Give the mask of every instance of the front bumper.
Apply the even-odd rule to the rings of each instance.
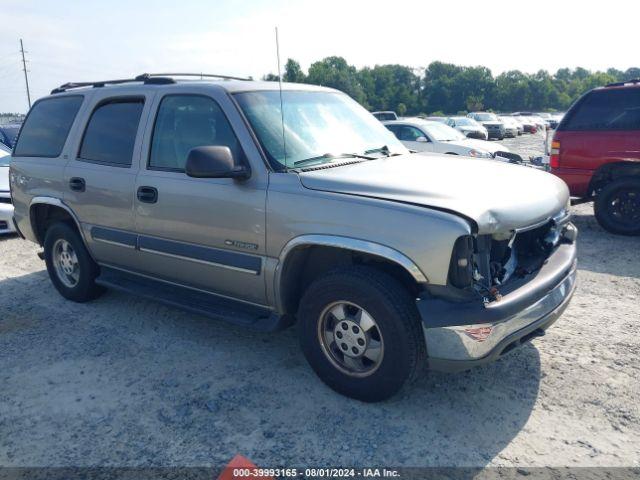
[[[12,204],[0,203],[0,235],[15,232],[15,228],[13,220],[13,216],[14,208]]]
[[[445,371],[461,371],[495,360],[530,339],[541,335],[565,310],[574,292],[576,284],[576,247],[574,243],[560,245],[540,270],[518,288],[504,295],[501,300],[485,304],[478,302],[457,303],[439,298],[426,298],[418,300],[418,308],[423,321],[423,328],[426,341],[429,365],[431,369]]]

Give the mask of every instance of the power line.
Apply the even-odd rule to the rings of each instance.
[[[23,45],[23,41],[24,40],[20,39],[20,45],[22,57],[22,61],[25,80],[27,96],[29,109],[31,108],[31,101],[29,85],[28,78],[27,70],[26,66],[25,53]]]

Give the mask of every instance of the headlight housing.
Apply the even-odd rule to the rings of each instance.
[[[449,281],[454,287],[461,288],[471,287],[473,279],[473,253],[474,249],[473,238],[470,234],[458,238],[455,243],[450,261],[449,276]]]
[[[480,158],[490,158],[493,156],[488,152],[484,151],[475,149],[471,149],[468,153],[469,156]]]

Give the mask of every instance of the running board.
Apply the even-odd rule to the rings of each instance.
[[[112,289],[121,291],[157,301],[176,308],[233,324],[264,332],[281,330],[291,324],[290,319],[276,314],[266,307],[262,307],[218,296],[214,294],[152,279],[145,276],[135,274],[108,267],[101,266],[101,273],[95,280],[96,284]]]

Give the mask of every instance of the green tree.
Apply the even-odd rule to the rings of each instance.
[[[287,82],[302,83],[306,82],[306,77],[300,66],[298,62],[292,59],[288,59],[285,65],[285,72],[283,76],[283,80]]]
[[[341,57],[333,56],[314,63],[310,66],[307,78],[307,83],[315,84],[334,88],[343,91],[360,103],[367,106],[366,97],[363,89],[358,80],[357,70],[354,66],[348,65],[345,59]]]

